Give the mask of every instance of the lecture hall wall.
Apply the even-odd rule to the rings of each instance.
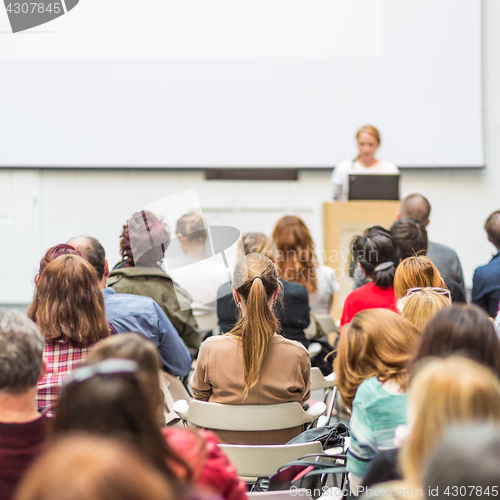
[[[309,226],[318,247],[322,249],[322,203],[331,197],[330,172],[318,170],[300,171],[298,182],[259,182],[205,181],[202,171],[106,170],[28,170],[2,169],[0,173],[0,275],[2,286],[0,290],[0,304],[27,304],[31,298],[33,278],[40,258],[48,247],[80,234],[88,234],[97,237],[104,244],[111,266],[119,260],[118,243],[122,225],[133,211],[167,195],[196,187],[208,223],[234,225],[242,231],[252,230],[270,233],[276,220],[287,212],[301,215]],[[466,284],[470,288],[474,268],[487,262],[495,250],[487,241],[483,228],[486,215],[500,207],[500,56],[498,49],[500,42],[500,3],[496,0],[483,0],[483,89],[485,169],[465,170],[404,170],[402,180],[402,196],[415,192],[423,193],[431,202],[433,209],[428,229],[430,239],[456,248],[462,262]]]

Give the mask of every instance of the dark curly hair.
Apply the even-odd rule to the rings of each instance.
[[[150,212],[142,210],[133,214],[130,220],[123,227],[123,231],[121,235],[120,248],[121,255],[126,262],[128,266],[135,266],[154,267],[158,262],[162,260],[165,252],[171,241],[169,228],[162,220]]]

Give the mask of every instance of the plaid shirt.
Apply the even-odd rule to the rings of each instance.
[[[47,364],[47,372],[43,378],[38,382],[38,390],[36,398],[36,405],[39,410],[56,403],[61,388],[63,384],[65,377],[85,359],[93,346],[83,348],[74,346],[64,339],[59,339],[52,343],[45,345],[43,357]]]

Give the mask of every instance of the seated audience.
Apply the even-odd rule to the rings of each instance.
[[[38,325],[46,341],[44,356],[47,366],[46,375],[39,381],[36,403],[38,408],[44,408],[55,403],[64,378],[83,361],[94,344],[109,336],[110,332],[105,315],[103,297],[98,285],[97,275],[91,265],[81,257],[74,255],[62,255],[48,264],[42,272],[38,280],[33,301],[28,311],[28,316]]]
[[[500,430],[497,423],[496,425],[479,422],[475,424],[455,426],[445,432],[443,437],[434,449],[425,467],[424,480],[424,488],[426,499],[446,500],[455,492],[467,492],[467,498],[480,499],[491,496],[497,496],[500,483]],[[464,436],[467,436],[466,452],[464,454]]]
[[[462,268],[456,252],[449,247],[432,241],[428,241],[426,254],[439,270],[445,281],[452,280],[460,286],[462,290],[465,290]],[[419,221],[426,228],[430,222],[429,218],[431,210],[431,206],[428,200],[420,194],[411,194],[401,202],[400,211],[397,215],[397,219],[402,218],[410,217]]]
[[[359,312],[345,328],[341,336],[334,366],[337,377],[337,386],[344,402],[348,407],[352,407],[352,413],[349,425],[351,441],[347,457],[347,468],[350,474],[351,485],[359,485],[369,465],[380,449],[392,448],[396,426],[406,423],[406,408],[407,362],[414,349],[419,338],[419,331],[408,321],[388,309],[372,309]]]
[[[81,434],[57,440],[36,462],[25,478],[16,496],[16,500],[173,500],[179,497],[175,487],[152,466],[144,461],[142,456],[132,448],[116,440]]]
[[[445,359],[433,360],[421,367],[410,384],[409,418],[410,432],[402,447],[400,459],[404,482],[414,488],[422,488],[423,484],[425,467],[433,449],[447,427],[461,423],[490,422],[500,425],[500,380],[486,368],[471,360],[455,356]]]
[[[167,257],[167,265],[170,276],[189,293],[193,300],[192,309],[195,317],[205,316],[216,313],[217,290],[220,286],[229,281],[231,277],[229,269],[225,267],[221,255],[215,256],[207,256],[206,244],[208,235],[204,220],[199,214],[189,213],[182,216],[177,222],[176,230],[178,241],[173,243],[180,243],[185,256],[174,258]]]
[[[201,346],[195,371],[191,382],[194,398],[198,400],[237,405],[275,404],[296,401],[304,405],[310,395],[310,355],[302,344],[286,339],[277,333],[278,323],[273,311],[273,302],[277,299],[279,288],[277,268],[270,260],[261,254],[253,253],[239,260],[235,266],[233,279],[235,284],[241,284],[233,292],[241,311],[241,320],[228,334],[208,338]],[[284,444],[303,430],[299,427],[277,431],[257,432],[241,432],[217,431],[218,436],[225,442],[255,444]]]
[[[274,311],[280,327],[279,332],[286,338],[297,341],[308,347],[312,341],[306,338],[304,331],[310,321],[307,289],[300,284],[279,279],[280,292],[274,306]],[[238,307],[232,292],[232,283],[225,283],[219,290],[219,298],[217,302],[217,308],[219,320],[219,325],[223,333],[227,333],[235,327],[240,316]],[[242,245],[246,256],[252,253],[260,253],[275,263],[276,249],[273,240],[261,233],[247,233],[242,236]],[[332,370],[331,361],[323,359],[333,350],[326,339],[313,339],[322,346],[322,351],[312,359],[312,365],[319,367],[324,375],[328,375]]]
[[[345,300],[341,319],[341,327],[350,322],[355,315],[362,310],[376,308],[385,308],[397,311],[394,289],[394,279],[395,271],[399,261],[399,254],[397,245],[389,232],[381,227],[375,226],[366,230],[362,236],[356,236],[351,245],[351,250],[354,258],[358,265],[362,269],[369,281],[368,283],[352,291]]]
[[[193,352],[197,350],[201,341],[201,336],[191,308],[191,298],[187,292],[173,281],[171,277],[161,268],[160,264],[164,257],[164,253],[170,243],[170,235],[167,225],[150,212],[142,211],[133,214],[130,220],[123,227],[123,231],[121,235],[120,248],[123,259],[112,270],[108,279],[108,284],[118,293],[125,293],[149,297],[156,301],[170,320],[187,347]]]
[[[427,254],[428,246],[427,232],[424,226],[418,220],[408,217],[397,219],[391,228],[391,233],[397,244],[400,252],[400,259],[404,260],[410,257],[423,256]],[[464,288],[457,282],[450,278],[443,279],[444,286],[450,290],[453,302],[457,302],[466,303],[465,292]]]
[[[123,293],[117,294],[112,287],[107,287],[106,282],[109,275],[109,269],[104,249],[97,239],[89,237],[79,237],[71,239],[68,244],[77,249],[82,255],[95,269],[104,298],[106,315],[120,333],[133,332],[138,332],[154,342],[161,357],[162,365],[165,371],[175,376],[184,376],[189,373],[191,366],[191,357],[187,349],[170,321],[163,311],[154,300],[148,297]]]
[[[426,256],[413,256],[405,259],[399,264],[396,270],[394,280],[394,289],[398,299],[404,298],[409,290],[417,288],[432,288],[439,292],[447,295],[451,299],[451,294],[448,289],[444,288],[442,279],[439,272],[434,264]],[[402,303],[399,301],[398,306],[402,307]]]
[[[401,315],[415,326],[421,331],[430,320],[434,317],[437,312],[446,307],[451,306],[451,301],[449,297],[438,292],[431,287],[424,288],[410,289],[407,293],[406,299],[404,303]]]
[[[273,231],[272,237],[275,243],[277,251],[276,263],[280,272],[280,276],[283,280],[301,284],[307,289],[309,296],[309,304],[311,313],[321,315],[330,314],[333,305],[334,295],[340,288],[335,276],[335,271],[331,267],[319,264],[314,248],[314,243],[308,228],[298,216],[284,216],[277,223]]]
[[[479,267],[475,270],[473,278],[472,297],[472,302],[486,311],[490,317],[496,317],[499,308],[500,294],[500,211],[494,211],[488,218],[485,224],[484,228],[488,236],[488,240],[495,246],[496,252],[488,264]]]
[[[0,500],[12,500],[15,489],[22,476],[34,458],[41,450],[46,440],[47,428],[47,417],[40,414],[36,409],[35,402],[38,380],[44,375],[45,369],[43,362],[44,339],[36,325],[24,315],[15,311],[0,310]]]
[[[423,330],[420,342],[410,361],[409,371],[415,370],[419,363],[426,358],[446,357],[452,354],[463,354],[488,368],[500,378],[500,342],[488,317],[482,310],[475,306],[454,305],[445,308],[438,312],[427,324]],[[396,467],[398,450],[381,451],[376,458],[365,479],[364,486],[387,480],[401,478]]]
[[[192,479],[196,485],[217,493],[226,500],[245,500],[246,485],[238,479],[235,467],[229,461],[218,445],[217,437],[211,431],[185,429],[177,427],[163,427],[161,431],[168,445],[188,466],[192,472]],[[138,334],[131,334],[111,337],[103,341],[93,349],[86,361],[89,365],[109,359],[128,359],[136,362],[138,366],[137,376],[141,381],[144,394],[153,413],[157,418],[158,423],[163,426],[164,416],[164,397],[160,390],[158,375],[159,365],[158,354],[152,343]],[[184,480],[188,479],[185,468],[179,465],[174,459],[167,460],[168,464],[177,476]]]

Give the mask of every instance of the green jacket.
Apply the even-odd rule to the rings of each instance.
[[[198,350],[201,342],[201,335],[196,320],[190,307],[192,300],[188,292],[175,283],[161,268],[141,267],[128,267],[112,270],[107,282],[117,293],[125,293],[146,296],[154,299],[163,310],[174,326],[185,344],[192,351]]]

